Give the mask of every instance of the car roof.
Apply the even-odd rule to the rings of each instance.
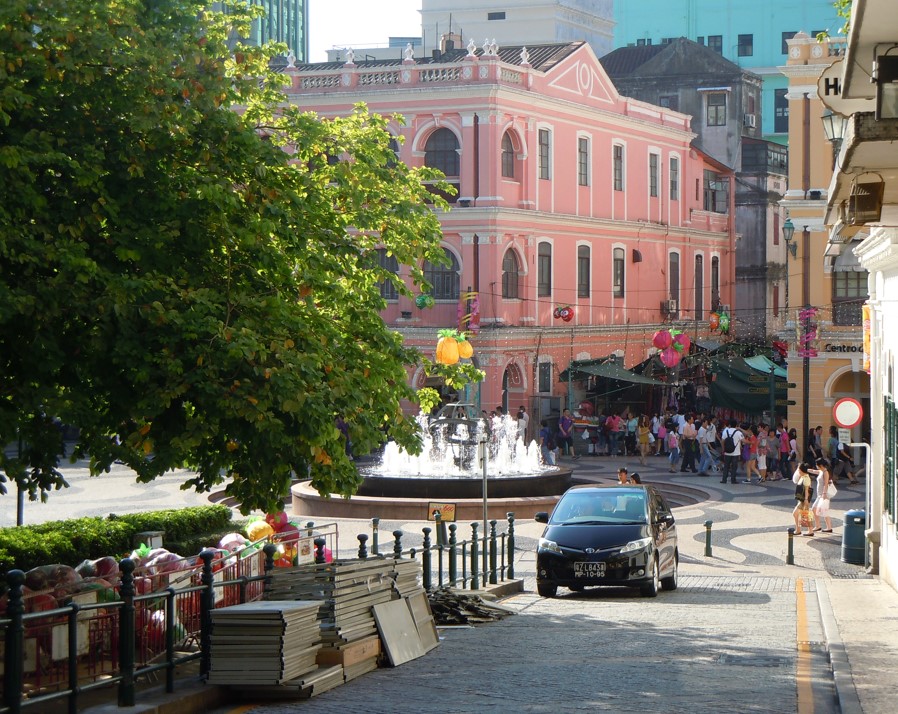
[[[577,492],[582,493],[587,492],[606,493],[610,491],[624,493],[631,492],[650,491],[654,490],[649,484],[634,484],[630,485],[616,484],[601,485],[597,484],[583,484],[571,487],[564,493],[573,493]]]

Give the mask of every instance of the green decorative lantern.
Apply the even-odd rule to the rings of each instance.
[[[422,309],[429,308],[433,306],[435,301],[431,295],[427,294],[421,294],[416,297],[415,302],[417,308]]]

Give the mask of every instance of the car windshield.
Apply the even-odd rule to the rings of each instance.
[[[645,493],[640,492],[630,493],[575,493],[564,496],[553,512],[550,523],[557,525],[635,524],[643,524],[647,522]]]

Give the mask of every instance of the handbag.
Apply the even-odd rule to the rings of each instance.
[[[825,496],[827,499],[831,499],[836,496],[838,492],[836,486],[830,481],[827,487]]]
[[[804,485],[799,483],[796,487],[795,492],[795,500],[804,502],[805,498],[805,489]],[[809,487],[807,490],[807,500],[810,502],[813,498],[813,488]]]

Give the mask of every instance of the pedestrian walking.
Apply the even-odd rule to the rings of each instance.
[[[559,420],[559,427],[557,443],[563,454],[566,446],[570,456],[575,460],[580,458],[575,454],[573,435],[573,420],[569,409],[565,408]]]
[[[795,524],[795,535],[813,536],[816,523],[815,517],[810,507],[814,492],[810,473],[818,474],[817,470],[811,470],[806,462],[801,462],[793,475],[792,481],[796,486],[795,495],[796,505],[793,511],[793,517]],[[803,528],[807,528],[807,533],[803,533]]]
[[[750,429],[746,432],[742,447],[746,473],[746,478],[744,483],[748,484],[752,483],[751,477],[753,472],[758,475],[758,483],[760,483],[760,473],[757,467],[757,463],[758,435],[759,431],[757,426],[752,425]]]
[[[732,484],[736,484],[737,480],[737,471],[741,458],[742,442],[745,436],[738,427],[735,419],[731,419],[728,426],[721,432],[721,437],[723,441],[724,463],[724,469],[721,483],[726,483],[728,477]]]
[[[640,419],[637,429],[637,439],[639,451],[639,460],[641,465],[647,465],[647,458],[650,448],[651,427],[646,416],[644,414]]]
[[[621,438],[624,432],[623,420],[620,414],[612,414],[606,419],[607,432],[609,439],[609,456],[613,456],[624,455],[619,453],[620,449],[620,444]]]
[[[517,413],[518,436],[526,445],[530,417],[526,411],[525,406],[521,405]]]
[[[544,464],[554,466],[556,465],[556,445],[553,431],[549,426],[549,422],[543,418],[540,423],[539,440],[541,457]]]
[[[697,450],[696,445],[697,431],[695,426],[693,417],[691,415],[687,417],[682,429],[682,435],[681,446],[683,453],[683,459],[680,471],[684,473],[688,471],[693,473],[697,473],[695,459]]]
[[[711,419],[706,417],[698,431],[697,436],[697,440],[700,451],[700,458],[698,466],[699,475],[707,475],[711,469],[719,467],[719,461],[712,452],[712,448],[716,444],[717,438],[717,433],[716,428]]]
[[[831,475],[829,471],[829,465],[825,459],[820,459],[817,463],[817,476],[816,481],[817,495],[812,507],[816,522],[814,530],[829,533],[833,532],[831,519],[829,515],[830,503],[829,488],[831,481]],[[827,527],[821,528],[822,524]]]
[[[824,457],[821,440],[822,436],[822,426],[818,426],[808,431],[805,447],[805,456],[804,463],[815,464],[817,459]]]
[[[676,430],[672,430],[668,431],[667,440],[668,457],[670,464],[669,470],[672,474],[676,472],[676,467],[679,462],[680,456],[680,438]]]

